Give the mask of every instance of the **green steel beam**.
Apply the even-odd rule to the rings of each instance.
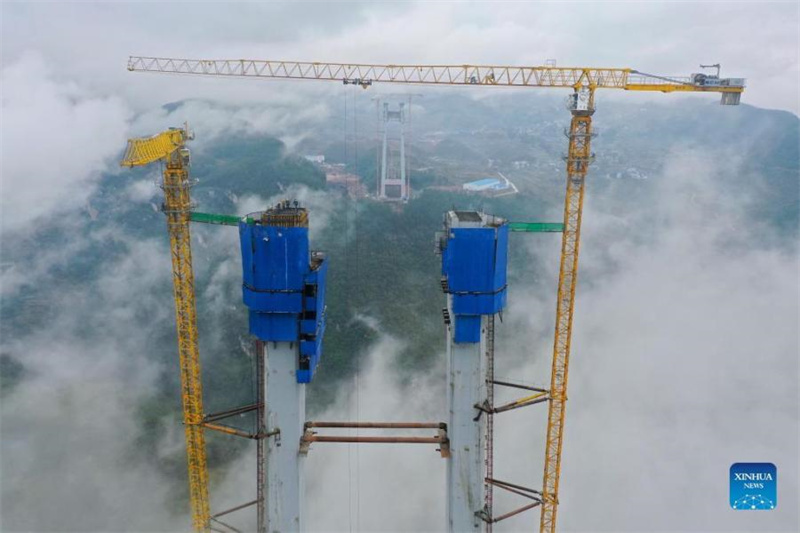
[[[227,215],[197,212],[190,212],[190,220],[194,222],[232,226],[238,226],[242,220],[250,224],[254,223],[251,217],[246,218],[232,215]],[[564,224],[562,223],[522,222],[509,222],[510,231],[519,232],[563,232]]]
[[[197,212],[190,212],[190,219],[192,222],[196,222],[220,225],[234,226],[238,226],[240,222],[244,220],[244,221],[252,225],[252,218],[248,217],[246,218],[237,216],[216,214]]]
[[[510,222],[509,225],[511,231],[518,232],[563,232],[564,228],[564,223],[525,222]]]

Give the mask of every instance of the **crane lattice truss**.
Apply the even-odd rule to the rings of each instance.
[[[121,165],[130,167],[146,165],[156,161],[163,161],[164,166],[162,187],[165,195],[164,210],[167,220],[171,251],[173,283],[182,395],[192,519],[196,531],[207,531],[210,518],[208,490],[208,477],[203,422],[202,384],[197,335],[197,326],[194,281],[191,250],[190,219],[191,202],[188,163],[188,152],[183,145],[191,138],[188,129],[171,129],[152,137],[130,140]]]
[[[367,86],[377,82],[434,85],[463,85],[529,87],[551,87],[572,88],[584,85],[596,88],[670,92],[678,91],[703,92],[742,93],[744,80],[729,79],[730,85],[700,85],[691,77],[670,77],[650,75],[628,68],[606,68],[529,66],[525,67],[465,65],[406,65],[360,64],[232,59],[213,60],[146,57],[131,56],[128,62],[128,70],[135,71],[216,76],[339,81]]]
[[[557,296],[557,307],[549,405],[540,525],[540,532],[555,532],[572,325],[577,278],[580,235],[585,178],[591,158],[592,119],[595,89],[661,92],[721,93],[721,104],[737,105],[746,81],[740,78],[720,78],[718,70],[716,75],[695,74],[685,77],[662,76],[643,73],[629,68],[604,68],[536,66],[421,65],[364,64],[232,59],[217,60],[166,58],[131,56],[128,62],[128,70],[134,71],[220,77],[303,80],[324,80],[359,85],[365,88],[375,83],[389,83],[483,87],[527,87],[572,89],[574,93],[570,109],[573,115],[568,135],[567,178],[564,212],[564,226]],[[195,484],[206,481],[189,478],[193,488],[193,509],[207,506],[207,488],[194,490]],[[178,305],[178,281],[184,282],[176,272],[176,305]],[[190,426],[187,422],[187,443]],[[187,413],[187,421],[194,418]],[[182,242],[176,235],[175,243]]]
[[[551,377],[550,396],[542,495],[542,507],[540,523],[540,531],[555,531],[564,421],[572,326],[574,310],[574,302],[577,279],[580,236],[585,179],[591,158],[590,143],[592,137],[591,126],[591,110],[581,113],[574,110],[569,133],[569,149],[567,159],[567,184],[564,214],[564,225],[560,263],[554,347]]]

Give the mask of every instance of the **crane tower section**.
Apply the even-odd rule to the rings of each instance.
[[[389,102],[383,102],[381,110],[380,124],[382,131],[382,139],[380,159],[380,173],[378,183],[378,198],[385,201],[408,201],[410,194],[410,184],[407,170],[406,135],[407,111],[406,104],[402,102],[398,104],[397,108],[392,108]]]
[[[447,296],[447,306],[444,310],[447,338],[448,381],[447,400],[449,409],[448,430],[451,452],[447,468],[447,530],[454,532],[480,532],[484,517],[491,516],[490,503],[486,498],[485,480],[491,477],[491,434],[487,435],[487,424],[492,423],[484,413],[491,396],[489,373],[493,355],[486,349],[493,346],[493,317],[505,308],[508,240],[508,224],[504,219],[476,211],[450,211],[445,216],[444,231],[439,238],[438,249],[442,256],[442,286]]]
[[[323,253],[309,251],[308,212],[296,202],[285,201],[266,211],[249,215],[239,223],[243,271],[243,296],[245,305],[249,308],[249,330],[258,340],[256,346],[263,358],[262,395],[266,403],[261,412],[259,436],[266,441],[266,457],[259,457],[259,486],[266,485],[266,493],[257,504],[265,522],[258,527],[262,531],[298,532],[304,530],[304,455],[299,452],[304,429],[306,398],[305,385],[312,380],[321,355],[321,344],[325,328],[325,294],[327,263]]]
[[[594,156],[591,150],[591,140],[595,135],[592,130],[592,116],[594,112],[594,93],[585,87],[570,96],[567,106],[572,115],[570,126],[566,134],[569,140],[568,152],[565,158],[567,169],[562,246],[557,294],[556,321],[551,376],[550,400],[545,448],[545,460],[542,491],[542,511],[540,517],[540,533],[555,533],[564,426],[575,297],[577,282],[580,238],[586,174]]]
[[[197,320],[191,247],[190,220],[192,205],[190,192],[193,181],[189,178],[190,154],[184,143],[193,139],[193,135],[185,124],[184,128],[173,128],[150,137],[129,139],[126,151],[120,164],[127,167],[142,166],[158,161],[163,162],[163,176],[161,185],[165,198],[162,209],[166,216],[171,250],[174,305],[176,314],[176,325],[187,458],[187,470],[189,481],[189,494],[193,526],[195,531],[208,531],[210,516],[207,463],[203,427],[203,401],[200,358],[198,345]]]

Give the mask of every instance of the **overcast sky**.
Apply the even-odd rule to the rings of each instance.
[[[2,2],[2,10],[2,215],[2,228],[7,231],[23,227],[44,214],[83,205],[104,170],[112,169],[126,138],[158,132],[175,120],[159,106],[182,99],[204,99],[216,103],[186,114],[206,141],[221,129],[269,132],[292,144],[285,131],[295,123],[307,129],[326,116],[325,104],[314,95],[330,95],[342,86],[317,82],[279,82],[163,76],[127,72],[128,55],[212,58],[250,58],[345,62],[425,63],[536,65],[555,58],[559,65],[625,67],[658,74],[687,75],[698,70],[698,64],[722,63],[724,75],[749,79],[743,103],[798,113],[798,45],[800,16],[797,2],[519,2],[467,3],[445,2],[306,2],[244,3]],[[719,98],[715,96],[610,92],[601,93],[603,99],[679,101],[683,98]],[[242,106],[237,115],[229,106]]]
[[[234,100],[274,91],[293,91],[296,86],[283,83],[253,84],[166,79],[128,73],[124,68],[128,55],[219,58],[246,58],[357,62],[416,63],[475,63],[535,65],[554,57],[560,65],[626,67],[664,75],[685,75],[698,70],[699,63],[722,63],[724,75],[748,78],[748,89],[743,100],[754,105],[798,112],[798,2],[596,2],[521,2],[467,3],[445,2],[285,2],[236,4],[222,3],[3,3],[2,66],[7,67],[31,52],[40,54],[57,79],[75,81],[99,94],[118,94],[136,109],[190,96],[218,96]]]

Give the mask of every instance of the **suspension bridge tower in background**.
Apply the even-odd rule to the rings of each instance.
[[[379,128],[379,133],[382,138],[381,149],[379,156],[379,168],[377,196],[381,200],[407,202],[410,195],[410,184],[407,165],[406,138],[406,128],[409,109],[405,102],[398,103],[396,109],[390,102],[384,101],[380,107]]]

